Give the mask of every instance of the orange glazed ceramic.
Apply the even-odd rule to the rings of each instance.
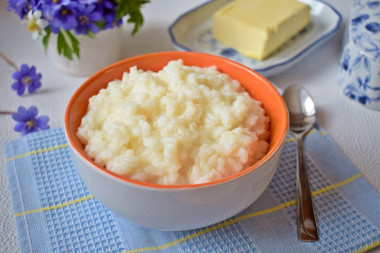
[[[100,71],[84,82],[72,96],[67,107],[65,117],[65,129],[78,171],[92,193],[107,206],[121,216],[146,227],[162,230],[182,230],[198,228],[212,224],[228,218],[243,210],[254,202],[266,188],[276,171],[288,130],[289,119],[285,103],[275,87],[264,77],[247,67],[223,57],[195,52],[179,52],[161,52],[137,56],[120,61]],[[260,161],[248,168],[232,176],[205,184],[187,185],[163,185],[153,184],[136,181],[114,174],[99,166],[87,156],[80,141],[76,135],[77,130],[87,110],[89,99],[101,89],[106,88],[109,82],[115,79],[121,79],[124,72],[128,71],[133,65],[142,70],[160,71],[169,61],[182,59],[184,65],[204,67],[211,66],[216,66],[219,71],[228,75],[232,78],[238,80],[254,99],[261,101],[266,112],[270,119],[270,143],[268,152]]]

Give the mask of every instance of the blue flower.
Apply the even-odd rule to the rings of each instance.
[[[61,7],[63,6],[67,6],[71,4],[71,0],[46,0],[44,1],[46,6],[47,6],[47,8],[55,11],[60,10]]]
[[[100,30],[98,26],[97,27],[96,22],[101,20],[103,18],[101,13],[96,11],[94,11],[96,7],[97,6],[92,4],[87,6],[83,4],[81,4],[77,6],[76,11],[76,15],[78,23],[78,25],[75,29],[75,34],[80,34],[87,35],[90,30],[93,33],[98,33]]]
[[[111,11],[115,12],[116,8],[117,5],[115,1],[109,0],[98,0],[97,3],[97,9],[101,10],[102,11],[106,9],[107,10],[113,10]]]
[[[77,17],[76,19],[74,8],[76,7],[77,3],[66,0],[62,0],[57,4],[54,2],[55,3],[50,14],[51,14],[52,18],[53,18],[50,25],[50,28],[53,33],[58,33],[60,28],[62,28],[67,31],[75,28],[78,24]]]
[[[57,0],[54,3],[54,0],[43,0],[39,2],[39,8],[43,13],[46,17],[50,17],[51,14],[50,13],[53,8],[61,3],[61,1]],[[50,18],[47,18],[47,20],[51,21]]]
[[[15,72],[12,76],[16,81],[16,82],[12,84],[11,89],[16,90],[18,95],[20,96],[25,93],[24,92],[27,87],[29,93],[33,93],[36,90],[41,87],[41,83],[40,80],[43,76],[39,73],[36,73],[36,68],[33,66],[30,67],[26,64],[22,64],[20,70]]]
[[[34,10],[36,8],[36,4],[35,0],[7,0],[8,4],[7,9],[9,11],[13,11],[22,19],[25,17],[30,10]]]
[[[22,106],[20,106],[17,113],[12,113],[11,118],[18,122],[14,128],[15,131],[20,132],[24,135],[41,130],[45,130],[50,128],[48,124],[49,118],[46,116],[41,116],[37,117],[38,113],[38,109],[34,106],[32,106],[28,109]]]
[[[115,27],[115,26],[118,27],[122,24],[122,19],[115,21],[116,17],[116,13],[107,11],[104,12],[104,17],[105,25],[103,29],[107,29]]]

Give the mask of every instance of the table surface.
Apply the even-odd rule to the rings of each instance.
[[[380,175],[379,171],[380,157],[380,136],[379,132],[380,120],[380,112],[367,109],[359,104],[345,97],[342,92],[342,87],[337,84],[337,76],[340,57],[342,37],[350,9],[350,5],[347,0],[328,0],[342,15],[343,20],[338,32],[330,39],[285,72],[268,78],[281,88],[294,83],[301,85],[307,88],[316,101],[318,113],[317,118],[318,123],[322,126],[364,176],[376,189],[380,192]],[[32,95],[26,95],[19,97],[10,87],[13,82],[12,75],[14,69],[0,58],[0,110],[15,111],[21,105],[28,107],[35,104],[39,109],[39,114],[50,116],[50,127],[62,127],[65,108],[70,97],[77,88],[85,79],[66,75],[56,70],[45,53],[40,39],[34,40],[16,15],[6,11],[7,2],[0,0],[0,53],[4,54],[18,66],[24,63],[36,66],[37,70],[43,74],[42,81],[42,88]],[[145,20],[143,27],[134,37],[130,35],[131,25],[126,25],[123,29],[123,58],[153,52],[174,50],[167,29],[179,15],[205,2],[205,0],[189,0],[185,1],[169,0],[154,1],[144,6],[143,13]],[[18,247],[16,230],[12,212],[10,196],[6,174],[3,149],[1,147],[0,152],[1,159],[0,171],[0,252],[18,252]],[[9,115],[0,115],[1,122],[0,141],[2,146],[6,142],[20,137],[20,133],[13,132],[14,122]],[[380,252],[380,249],[375,249],[374,252]]]

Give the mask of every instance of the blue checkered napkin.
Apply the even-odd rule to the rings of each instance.
[[[77,174],[63,129],[59,128],[35,133],[5,144],[5,159],[19,241],[21,252],[253,252],[362,252],[380,245],[380,194],[374,190],[336,145],[321,129],[315,129],[305,139],[306,158],[317,218],[319,226],[320,238],[318,242],[298,242],[296,232],[296,150],[294,140],[289,137],[285,146],[279,167],[268,188],[256,202],[241,213],[221,223],[201,229],[181,232],[161,232],[142,228],[116,216],[92,196]]]

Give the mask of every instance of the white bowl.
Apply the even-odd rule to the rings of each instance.
[[[159,230],[185,230],[194,229],[210,225],[229,218],[247,208],[259,197],[269,184],[277,168],[288,131],[288,114],[286,106],[281,96],[272,84],[263,77],[247,67],[222,57],[192,52],[162,52],[130,58],[115,64],[97,73],[82,84],[72,97],[66,109],[65,122],[65,129],[73,155],[76,166],[82,178],[92,194],[106,206],[120,216],[130,220],[142,226]],[[266,156],[249,168],[233,176],[217,181],[203,184],[171,186],[143,183],[119,176],[97,165],[86,154],[76,134],[82,118],[86,112],[89,98],[105,87],[112,80],[122,77],[122,73],[135,65],[145,70],[158,71],[170,61],[176,59],[182,59],[185,65],[198,66],[202,67],[214,65],[221,71],[240,81],[253,98],[260,100],[270,119],[270,129],[271,133],[269,150]]]

